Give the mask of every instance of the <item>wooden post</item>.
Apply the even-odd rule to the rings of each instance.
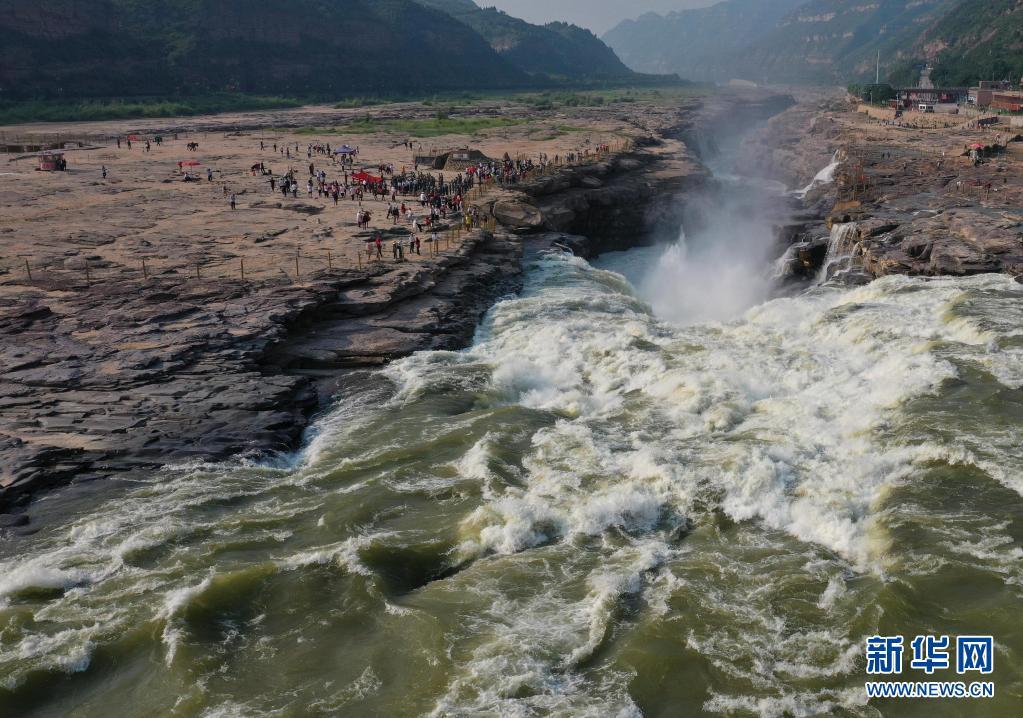
[[[361,255],[361,251],[360,249],[357,253],[358,265],[358,266],[361,271],[362,267]],[[369,255],[368,257],[368,262],[369,260]],[[369,250],[366,251],[369,252]]]
[[[328,267],[328,271],[332,271],[332,258],[331,253],[328,249],[327,253]]]
[[[240,258],[240,270],[241,280],[245,282],[245,277],[244,258]]]
[[[91,286],[91,280],[89,263],[87,258],[85,261],[85,273],[88,286]]]
[[[296,255],[295,261],[296,273],[296,281],[300,281],[299,259],[299,255],[297,253]]]
[[[197,280],[201,278],[200,273],[200,265],[197,261],[196,268],[196,278]]]
[[[24,261],[27,274],[29,282],[33,281],[31,270],[28,258],[24,256]]]
[[[144,279],[148,279],[148,272],[145,258],[142,258],[142,272],[143,270]]]

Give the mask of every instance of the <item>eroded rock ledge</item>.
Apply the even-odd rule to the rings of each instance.
[[[677,229],[681,204],[676,198],[708,181],[708,171],[681,138],[694,123],[708,120],[690,105],[665,113],[659,122],[640,127],[644,134],[631,152],[524,182],[513,189],[488,196],[485,207],[499,218],[498,231],[472,233],[457,250],[413,264],[374,263],[363,269],[313,273],[297,284],[288,279],[195,281],[177,275],[65,285],[40,281],[0,309],[0,362],[0,529],[23,525],[25,516],[7,514],[44,489],[190,460],[211,460],[294,448],[312,416],[332,394],[340,377],[355,369],[374,367],[423,349],[457,349],[468,344],[483,313],[500,297],[520,288],[523,250],[558,243],[586,256],[654,241],[659,227]]]
[[[9,511],[43,489],[174,463],[287,450],[295,446],[310,418],[331,394],[338,377],[353,369],[373,367],[420,350],[460,348],[468,344],[482,315],[500,296],[517,291],[521,284],[523,239],[501,226],[497,232],[474,232],[456,250],[412,264],[374,263],[362,271],[344,270],[314,274],[299,284],[286,281],[190,280],[179,276],[62,286],[39,281],[21,297],[0,307],[0,335],[16,339],[0,343],[0,512]],[[645,182],[637,176],[648,165],[624,163],[613,187]],[[599,206],[612,217],[617,203],[606,197]],[[602,165],[576,174],[595,177],[609,171]],[[639,198],[629,195],[629,213],[640,211]],[[593,201],[587,195],[571,201]]]
[[[0,418],[4,429],[0,444],[0,509],[8,510],[42,489],[168,464],[293,448],[322,399],[316,380],[351,368],[373,366],[421,349],[459,347],[468,342],[481,315],[498,296],[518,288],[521,243],[500,233],[477,232],[467,237],[457,251],[413,265],[382,262],[362,271],[322,272],[303,283],[181,280],[112,281],[87,287],[38,286],[27,296],[0,308],[0,334],[18,339],[0,344]]]
[[[828,267],[828,274],[848,283],[860,283],[886,275],[959,276],[995,272],[1023,278],[1023,183],[1019,179],[1023,164],[1023,142],[1015,129],[998,123],[985,131],[963,117],[955,127],[932,129],[872,124],[841,96],[807,99],[776,118],[749,146],[751,162],[765,173],[798,187],[807,184],[833,157],[838,159],[833,181],[814,188],[806,194],[801,224],[792,234],[791,273],[816,278],[828,257],[850,257]],[[981,162],[975,163],[968,148],[982,146]]]

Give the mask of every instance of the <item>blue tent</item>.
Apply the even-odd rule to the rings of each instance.
[[[335,154],[354,154],[356,150],[347,145],[343,145],[343,146],[335,150]]]

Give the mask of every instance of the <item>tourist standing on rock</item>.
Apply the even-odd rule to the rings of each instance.
[[[107,178],[107,169],[105,165],[103,165],[101,169],[102,176],[103,180]]]
[[[376,235],[375,241],[376,255],[378,260],[382,260],[382,237],[379,231]]]
[[[207,168],[207,178],[209,183],[213,183],[213,172],[211,168]]]
[[[232,210],[236,210],[236,197],[235,193],[232,193],[230,197],[230,206]]]
[[[275,178],[271,175],[269,179],[269,186],[270,184],[271,193],[274,193],[276,190],[276,182]]]
[[[119,150],[121,147],[121,141],[119,135],[116,139],[117,147]]]

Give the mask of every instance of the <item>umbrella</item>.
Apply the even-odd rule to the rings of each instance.
[[[194,160],[187,160],[185,161],[178,162],[178,166],[181,167],[189,166],[189,167],[193,166],[197,166],[201,165],[201,162]]]

